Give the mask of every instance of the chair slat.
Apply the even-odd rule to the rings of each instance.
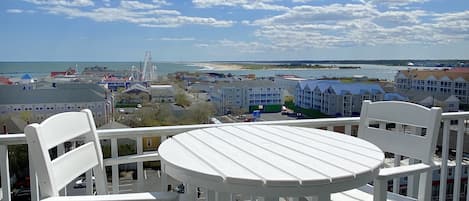
[[[426,128],[433,123],[430,118],[426,118],[421,115],[429,113],[429,109],[425,107],[419,105],[413,104],[409,104],[405,102],[391,101],[385,101],[383,102],[375,102],[369,105],[368,108],[367,118],[380,121],[380,120],[384,120],[385,122],[403,124]]]
[[[85,134],[92,131],[87,118],[86,113],[82,112],[69,112],[57,114],[47,119],[41,123],[40,132],[43,133],[48,133],[45,135],[41,135],[43,142],[42,142],[46,147],[48,149],[52,148],[64,142],[69,141],[77,137]]]
[[[55,181],[56,188],[60,189],[66,186],[72,180],[98,164],[98,159],[96,156],[96,151],[93,142],[89,142],[73,150],[68,152],[63,155],[52,161],[53,176]]]
[[[384,151],[409,157],[414,158],[420,159],[428,157],[430,155],[431,147],[428,145],[432,142],[430,140],[424,137],[415,135],[405,135],[391,131],[373,128],[364,128],[362,133],[360,134],[360,138],[364,139],[371,142],[379,147]]]

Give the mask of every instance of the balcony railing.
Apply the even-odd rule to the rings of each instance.
[[[120,193],[119,186],[119,164],[132,162],[137,164],[137,179],[136,183],[144,183],[146,178],[144,169],[143,162],[159,160],[158,153],[154,152],[149,156],[143,156],[143,137],[159,137],[163,140],[170,136],[187,131],[195,129],[241,124],[276,125],[286,125],[316,128],[321,128],[343,133],[349,135],[355,135],[358,127],[359,121],[359,117],[351,117],[347,118],[331,118],[296,120],[252,122],[248,123],[216,124],[207,124],[176,126],[151,127],[116,129],[98,130],[100,140],[110,140],[111,150],[111,158],[105,160],[105,165],[111,167],[111,184],[113,193]],[[463,161],[464,138],[467,131],[467,123],[469,119],[469,112],[452,112],[443,114],[442,123],[442,130],[440,134],[441,139],[441,153],[437,154],[441,161],[439,182],[440,184],[438,195],[434,195],[435,200],[443,201],[452,199],[454,201],[466,197],[465,192],[469,192],[469,183],[465,183],[466,189],[461,190],[463,174],[463,168],[468,168]],[[15,145],[26,144],[25,134],[9,134],[5,135],[0,135],[0,165],[1,179],[0,200],[10,201],[11,199],[8,151],[8,145]],[[136,140],[136,146],[137,154],[130,156],[118,156],[118,139],[129,138]],[[34,176],[31,177],[31,200],[39,200],[37,182]],[[410,177],[407,181],[407,194],[413,195],[417,192],[416,183]],[[398,193],[402,186],[395,179],[392,190]],[[448,171],[454,169],[453,182],[448,177]],[[58,154],[63,153],[65,149],[64,145],[57,148]],[[87,192],[91,192],[91,179],[88,179]],[[452,186],[452,194],[447,194],[447,186]],[[143,191],[144,185],[137,185],[137,191]],[[34,169],[30,167],[30,175],[34,175]],[[166,189],[153,189],[155,191],[168,190]],[[73,141],[71,147],[76,146]],[[87,177],[90,178],[88,173]]]

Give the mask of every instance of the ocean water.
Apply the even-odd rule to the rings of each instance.
[[[80,73],[86,67],[100,66],[101,67],[108,67],[108,69],[119,70],[130,70],[132,66],[138,67],[143,66],[143,62],[76,62],[70,61],[72,62],[0,62],[0,76],[13,77],[21,77],[23,74],[28,73],[35,77],[42,77],[49,76],[51,71],[64,71],[70,67],[77,68]],[[202,67],[190,66],[189,64],[181,63],[154,63],[158,68],[158,75],[166,75],[169,73],[180,71],[197,71],[198,69],[202,69]]]
[[[348,77],[356,75],[363,75],[372,78],[377,78],[392,81],[398,70],[404,70],[409,68],[406,66],[388,66],[380,65],[358,64],[350,65],[353,66],[360,66],[360,69],[306,69],[264,70],[224,70],[220,71],[212,69],[192,63],[175,63],[168,62],[162,63],[156,62],[158,76],[163,76],[175,72],[181,71],[196,72],[214,72],[229,73],[236,75],[256,74],[256,76],[261,77],[272,76],[282,74],[291,74],[306,78],[340,77]],[[49,76],[51,71],[63,71],[71,67],[77,67],[80,73],[85,67],[101,66],[105,66],[110,69],[121,70],[128,70],[133,66],[143,66],[143,62],[0,62],[0,76],[11,77],[13,78],[20,77],[27,72],[36,78]],[[342,64],[337,64],[341,66],[347,66]],[[428,67],[417,67],[423,69]]]

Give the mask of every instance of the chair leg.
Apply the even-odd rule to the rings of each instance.
[[[381,201],[386,200],[387,194],[387,180],[374,180],[373,186],[374,184],[373,193],[373,200],[376,201]]]

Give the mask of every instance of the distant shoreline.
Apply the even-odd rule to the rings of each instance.
[[[206,63],[194,63],[191,65],[202,67],[202,70],[230,71],[243,70],[299,70],[322,69],[360,69],[360,66],[340,66],[333,64],[329,65],[313,64],[315,65],[306,64],[297,65],[299,64],[292,65],[290,64],[265,64],[243,63],[228,63],[208,62]]]
[[[243,70],[245,70],[244,66],[239,64],[225,63],[194,63],[191,65],[202,67],[204,68],[201,70],[209,70],[224,71]]]

